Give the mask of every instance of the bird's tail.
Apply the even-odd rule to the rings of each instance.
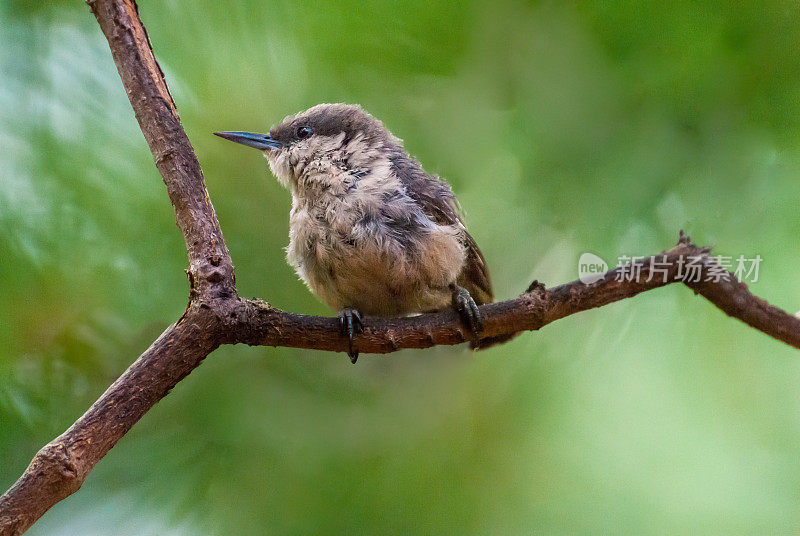
[[[502,335],[492,337],[483,338],[475,342],[470,342],[470,349],[475,350],[483,350],[493,346],[501,344],[509,341],[517,337],[522,332],[518,332],[510,334]]]

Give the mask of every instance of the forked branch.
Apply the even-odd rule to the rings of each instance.
[[[348,340],[340,334],[336,319],[293,314],[272,308],[265,301],[240,299],[236,292],[233,265],[205,186],[199,163],[177,115],[176,108],[154,56],[134,0],[88,0],[106,38],[129,99],[162,176],[186,244],[189,265],[190,295],[186,312],[141,355],[71,427],[40,450],[17,482],[0,498],[0,535],[20,535],[52,506],[79,489],[89,472],[144,414],[220,345],[239,343],[347,352]],[[643,261],[636,277],[626,277],[626,267],[615,268],[590,285],[577,281],[549,289],[536,283],[517,299],[481,306],[486,338],[539,328],[564,317],[611,303],[672,283],[683,282],[727,314],[776,339],[800,349],[800,320],[750,293],[746,285],[732,277],[718,277],[723,270],[705,248],[698,248],[682,233],[675,248]],[[408,318],[364,319],[364,331],[355,342],[362,353],[388,353],[404,348],[420,348],[465,342],[469,337],[453,311]],[[689,278],[683,269],[690,258],[700,271]]]

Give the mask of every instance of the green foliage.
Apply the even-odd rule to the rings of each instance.
[[[721,254],[763,257],[755,292],[791,312],[800,308],[797,262],[800,105],[800,13],[795,2],[446,2],[288,2],[140,1],[141,13],[200,161],[235,262],[240,292],[294,312],[332,314],[303,287],[284,260],[289,199],[257,154],[212,137],[212,130],[265,130],[288,114],[322,101],[359,102],[386,123],[427,168],[453,184],[490,266],[499,298],[517,295],[534,277],[551,285],[577,278],[577,256],[590,250],[613,264],[619,255],[650,255],[673,244],[680,228]],[[137,425],[93,472],[80,492],[53,508],[29,534],[495,533],[792,533],[800,524],[800,402],[797,352],[726,317],[685,288],[672,286],[526,334],[504,347],[475,354],[454,347],[361,358],[354,368],[343,354],[229,346],[216,352]],[[82,3],[28,4],[16,1],[0,5],[0,429],[0,488],[10,485],[40,446],[67,427],[183,308],[186,299],[185,254],[167,197],[96,23]]]

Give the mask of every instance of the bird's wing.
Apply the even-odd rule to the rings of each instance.
[[[477,304],[491,303],[493,300],[493,292],[491,282],[487,265],[481,251],[474,240],[469,233],[465,231],[467,251],[466,261],[461,273],[457,281],[459,285],[465,287],[470,293]]]
[[[475,241],[467,231],[459,212],[458,201],[447,183],[434,176],[427,174],[416,160],[406,154],[401,148],[392,158],[392,163],[397,176],[405,188],[408,195],[420,205],[426,215],[434,222],[440,225],[457,225],[463,229],[464,243],[467,253],[465,263],[457,280],[457,284],[467,289],[478,304],[491,303],[494,298],[488,268],[482,254]]]

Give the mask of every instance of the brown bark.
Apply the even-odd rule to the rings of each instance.
[[[628,280],[624,275],[630,272],[630,264],[605,273],[601,279],[589,285],[576,281],[548,289],[537,283],[516,299],[480,306],[484,324],[483,337],[491,337],[538,329],[561,318],[618,301],[672,283],[683,283],[702,295],[727,314],[789,345],[800,348],[800,320],[750,293],[746,284],[739,281],[729,272],[723,270],[709,253],[709,248],[696,247],[682,231],[678,244],[670,250],[638,261],[641,268],[636,279]],[[233,323],[225,329],[234,342],[256,345],[281,346],[345,352],[348,347],[347,341],[338,331],[336,319],[297,315],[273,309],[263,302],[240,300],[234,311]],[[388,353],[404,348],[425,348],[436,345],[451,345],[470,341],[469,335],[453,310],[407,318],[364,318],[364,332],[356,340],[357,348],[363,353]],[[700,268],[697,273],[687,274],[685,267],[690,259]],[[728,274],[716,282],[715,273]]]
[[[182,126],[133,0],[88,0],[107,40],[125,89],[164,182],[186,244],[189,264],[190,295],[186,313],[146,350],[69,429],[42,448],[16,483],[0,497],[0,535],[20,535],[52,506],[79,489],[89,472],[144,414],[219,345],[230,344],[281,346],[347,352],[348,340],[340,334],[336,319],[293,314],[274,309],[261,300],[244,300],[237,296],[232,262],[203,180],[201,168]],[[751,294],[745,285],[731,276],[718,282],[712,275],[720,270],[706,248],[698,248],[683,233],[676,247],[645,261],[638,278],[631,280],[621,277],[625,268],[617,268],[589,286],[577,281],[549,289],[536,283],[517,299],[481,306],[485,338],[538,329],[558,319],[627,298],[675,282],[683,282],[728,314],[776,339],[800,349],[800,320]],[[454,311],[408,318],[364,319],[364,331],[355,341],[362,353],[388,353],[404,348],[421,348],[470,340]],[[689,257],[698,257],[701,265],[700,280],[686,282],[680,271]],[[662,270],[651,273],[650,259]]]

